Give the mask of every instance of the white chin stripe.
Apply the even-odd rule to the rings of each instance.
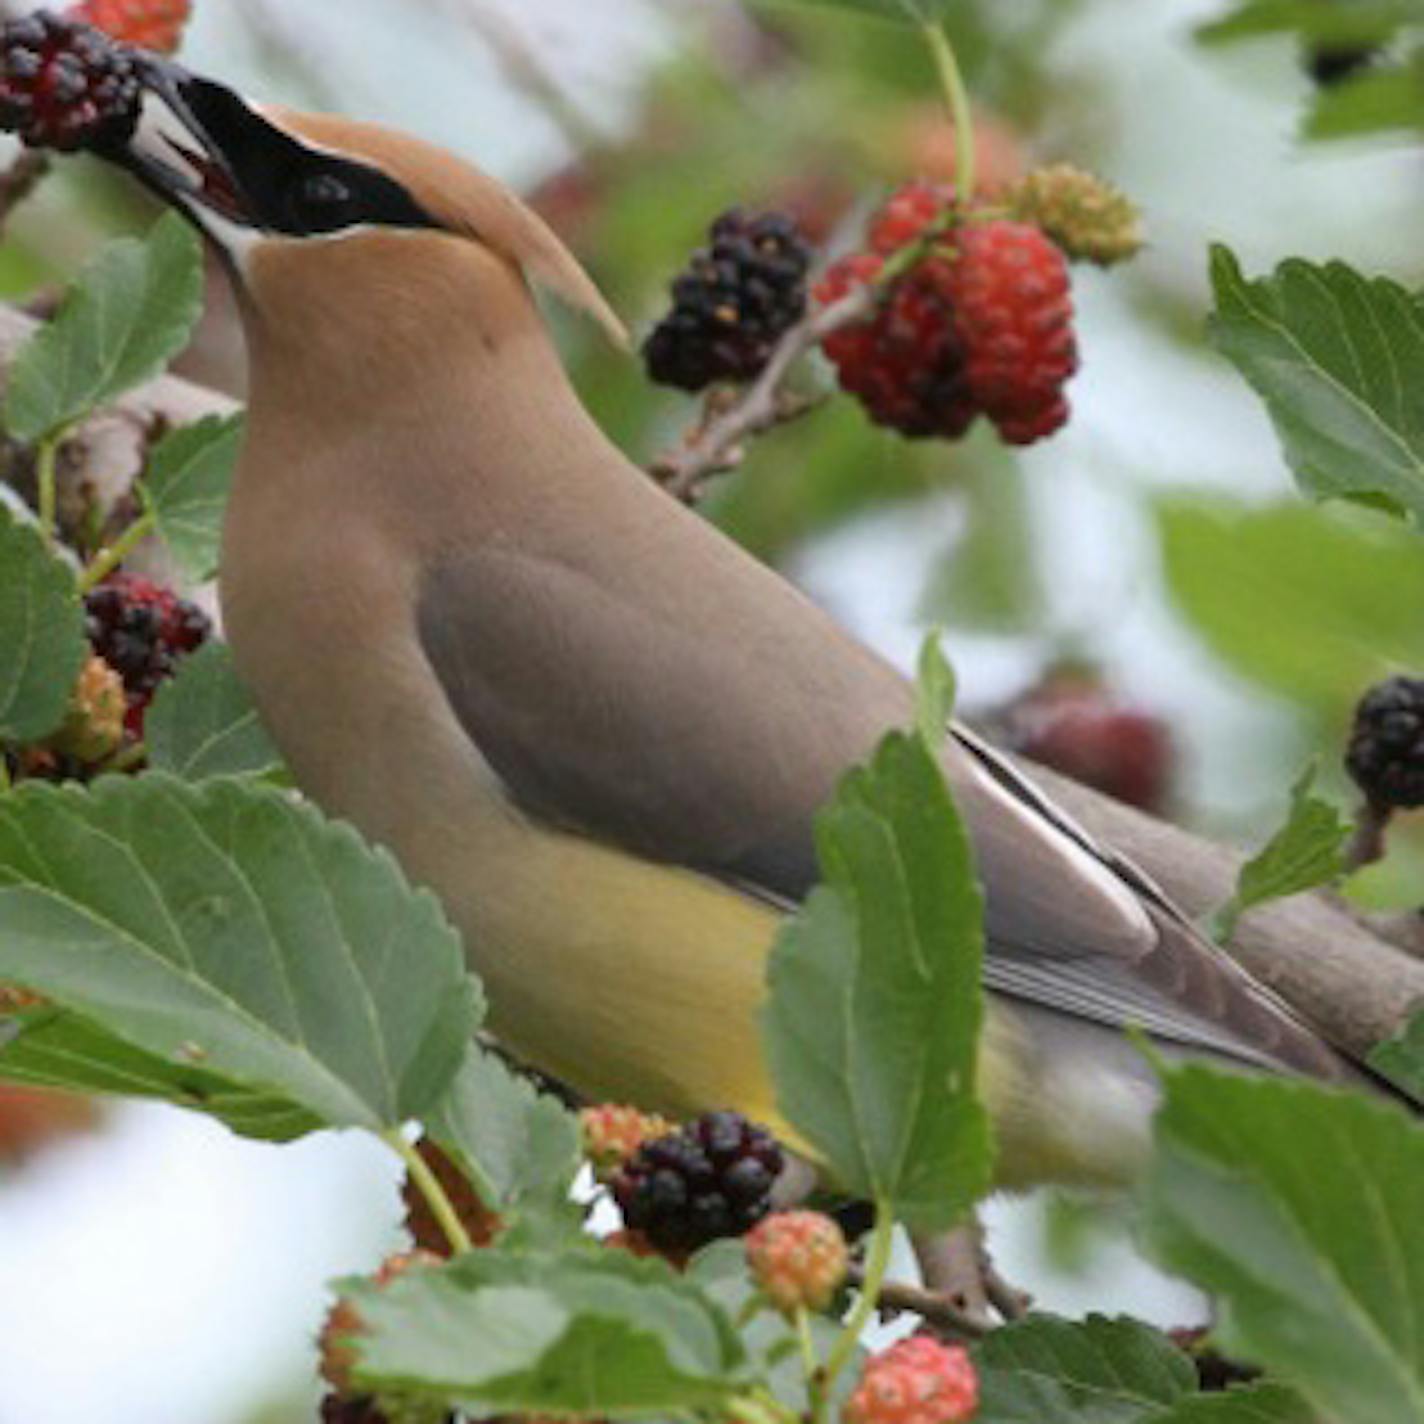
[[[189,157],[200,150],[199,142],[160,94],[148,89],[142,96],[138,125],[129,145],[135,154],[156,167],[168,170],[186,185],[197,191],[203,186],[204,173]]]
[[[199,201],[184,199],[184,206],[212,242],[223,251],[240,272],[246,274],[250,253],[261,242],[268,237],[257,229],[234,221],[208,208]]]

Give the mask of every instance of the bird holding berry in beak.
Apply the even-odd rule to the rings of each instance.
[[[227,636],[264,719],[306,795],[395,852],[411,877],[440,894],[490,992],[492,1029],[512,1050],[586,1094],[681,1116],[727,1105],[796,1137],[778,1117],[757,1027],[768,953],[781,921],[817,881],[812,819],[843,771],[915,714],[911,684],[792,587],[650,481],[602,434],[573,391],[531,290],[542,286],[623,340],[619,320],[557,237],[504,186],[442,149],[374,125],[256,105],[222,85],[149,57],[126,139],[105,151],[200,228],[230,268],[243,312],[251,374],[247,434],[226,520],[220,587]],[[1342,1081],[1350,1065],[1268,991],[1203,937],[1141,871],[1091,838],[987,744],[955,727],[941,764],[969,827],[987,897],[989,1015],[982,1082],[998,1131],[1000,1184],[1123,1181],[1140,1163],[1154,1099],[1152,1075],[1120,1030],[1139,1024],[1165,1052]],[[1076,358],[1048,332],[1040,403],[1016,407],[974,367],[972,399],[1015,437],[1057,422],[1056,386]],[[1003,234],[991,234],[997,288],[1012,280]],[[934,300],[954,300],[961,275],[947,269]]]

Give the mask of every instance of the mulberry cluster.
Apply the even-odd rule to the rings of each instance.
[[[954,189],[945,185],[917,179],[899,188],[871,218],[867,233],[869,250],[883,257],[891,255],[926,235],[933,224],[946,231],[956,217]]]
[[[993,422],[1006,442],[1029,444],[1059,429],[1069,414],[1062,388],[1078,367],[1069,279],[1063,252],[1037,227],[1021,222],[956,217],[945,191],[919,182],[901,190],[871,222],[868,251],[852,255],[831,266],[814,291],[819,302],[830,303],[861,287],[883,280],[886,262],[909,243],[920,241],[932,224],[944,229],[944,239],[906,273],[893,280],[873,316],[832,333],[823,344],[844,388],[858,396],[873,420],[913,437],[958,438],[981,413]]]
[[[750,216],[735,208],[719,217],[710,230],[710,245],[694,254],[689,266],[672,284],[673,307],[645,342],[644,356],[649,376],[654,382],[696,392],[719,380],[747,381],[761,372],[778,340],[804,313],[811,250],[792,219],[776,212]]]
[[[859,399],[873,421],[913,438],[936,436],[953,440],[963,435],[978,413],[965,379],[965,350],[955,330],[953,313],[943,289],[943,259],[929,259],[889,287],[882,306],[870,319],[844,327],[825,338],[822,347],[837,369],[840,386]],[[879,279],[885,260],[876,253],[860,253],[843,258],[827,271],[815,289],[817,299],[828,305]]]
[[[628,1229],[640,1233],[660,1252],[690,1252],[718,1238],[743,1235],[769,1212],[771,1188],[784,1164],[782,1151],[771,1134],[731,1110],[705,1114],[671,1134],[645,1142],[612,1179],[612,1190]]]
[[[211,634],[211,622],[198,606],[143,578],[119,572],[86,594],[85,603],[88,637],[94,652],[121,676],[127,697],[126,727],[133,736],[141,735],[144,714],[158,685],[173,672],[177,661],[203,644]]]
[[[39,11],[0,25],[0,128],[16,133],[26,145],[69,151],[85,148],[101,150],[122,146],[132,136],[138,117],[142,85],[133,60],[109,35],[78,18]]]
[[[1413,809],[1424,805],[1424,679],[1397,676],[1381,682],[1369,690],[1358,704],[1346,757],[1346,769],[1372,805],[1382,809]]]
[[[330,1309],[318,1338],[319,1374],[337,1395],[345,1399],[356,1399],[350,1373],[358,1360],[350,1337],[363,1333],[367,1327],[354,1302],[342,1296],[336,1300]],[[389,1256],[370,1279],[381,1289],[408,1272],[443,1265],[443,1260],[432,1252],[418,1250]]]

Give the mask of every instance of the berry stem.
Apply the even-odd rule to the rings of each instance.
[[[726,1404],[726,1414],[740,1424],[801,1424],[800,1418],[769,1395],[762,1396],[759,1391],[758,1395],[737,1395]]]
[[[805,1378],[813,1397],[819,1392],[819,1376],[820,1368],[813,1339],[811,1334],[809,1313],[804,1305],[798,1305],[795,1312],[795,1323],[800,1354]]]
[[[100,550],[79,574],[78,585],[81,594],[89,592],[118,567],[142,540],[155,532],[157,525],[154,513],[150,509],[127,526],[112,543]]]
[[[36,451],[37,510],[42,536],[47,547],[53,547],[57,531],[57,471],[59,451],[71,431],[66,425],[43,437],[38,443]]]
[[[146,744],[142,741],[129,743],[121,748],[98,769],[105,773],[125,773],[143,764],[148,754]]]
[[[955,135],[956,169],[955,178],[956,192],[960,207],[968,207],[974,195],[977,181],[973,120],[969,97],[954,50],[944,29],[937,22],[922,25],[922,34],[930,51],[949,107]]]
[[[881,1286],[885,1279],[889,1263],[893,1238],[894,1216],[889,1202],[882,1196],[875,1200],[875,1218],[858,1300],[842,1329],[818,1375],[814,1416],[818,1424],[825,1418],[827,1404],[837,1377],[850,1360],[861,1335],[876,1309]]]
[[[403,1161],[411,1178],[426,1200],[456,1256],[473,1250],[471,1241],[453,1205],[438,1179],[417,1150],[398,1128],[380,1132],[380,1137]]]
[[[1382,859],[1386,852],[1386,834],[1394,809],[1367,799],[1360,809],[1354,832],[1344,852],[1344,870],[1354,872]]]

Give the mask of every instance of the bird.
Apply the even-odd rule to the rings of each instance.
[[[610,441],[578,399],[536,298],[539,290],[588,315],[621,344],[625,331],[592,280],[548,226],[499,181],[441,147],[371,123],[254,103],[222,84],[166,61],[149,68],[139,122],[117,161],[198,227],[229,268],[242,314],[250,373],[245,435],[225,517],[218,590],[234,661],[303,794],[393,852],[410,878],[440,896],[489,995],[491,1032],[513,1054],[592,1100],[628,1101],[678,1117],[730,1106],[798,1141],[779,1113],[758,1026],[769,954],[781,926],[818,880],[812,821],[846,769],[916,715],[912,683],[792,585],[663,490]],[[1142,1169],[1157,1092],[1153,1073],[1122,1029],[1138,1025],[1166,1054],[1342,1083],[1350,1062],[1213,943],[1128,858],[1095,841],[1022,772],[967,728],[954,724],[940,754],[985,890],[987,1020],[979,1076],[998,1139],[997,1185],[1121,1185]]]

